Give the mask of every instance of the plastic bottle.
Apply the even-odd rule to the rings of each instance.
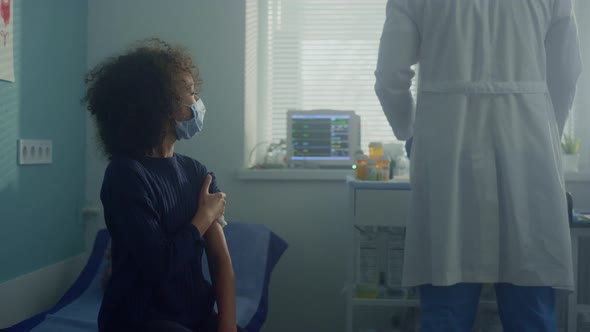
[[[374,159],[368,159],[367,162],[367,180],[372,181],[377,181],[377,173],[376,160]]]
[[[401,177],[409,177],[410,169],[410,163],[409,159],[405,156],[398,156],[396,159],[396,171],[395,175]]]
[[[369,158],[373,159],[377,159],[383,156],[384,154],[384,147],[382,143],[380,142],[371,142],[369,145]]]
[[[355,171],[355,176],[357,180],[367,180],[368,157],[369,156],[363,155],[358,155],[357,157],[357,161]]]
[[[365,231],[361,235],[359,243],[358,259],[357,260],[357,296],[361,298],[377,298],[378,278],[378,251],[377,234],[374,227],[365,227]]]
[[[385,272],[380,272],[379,275],[379,280],[377,293],[377,297],[380,298],[385,298],[389,297],[390,292],[386,284],[385,277]]]
[[[402,228],[397,227],[393,228],[390,228],[386,234],[386,272],[387,280],[386,284],[392,294],[390,295],[397,297],[403,297],[407,296],[407,292],[402,287],[402,278],[404,258],[404,252],[405,230]]]
[[[388,181],[390,178],[390,168],[391,162],[389,158],[385,156],[381,156],[376,162],[376,166],[378,174],[378,180],[383,181]]]

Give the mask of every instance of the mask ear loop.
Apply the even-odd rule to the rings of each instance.
[[[174,123],[183,121],[187,121],[192,119],[196,117],[196,111],[193,111],[191,107],[193,105],[188,105],[184,104],[181,100],[177,99],[178,104],[179,104],[186,107],[191,111],[192,117],[188,118],[190,119],[185,119],[177,120],[174,118],[174,114],[173,114],[169,116],[172,120]]]

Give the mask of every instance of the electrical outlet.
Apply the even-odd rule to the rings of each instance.
[[[51,140],[37,140],[20,139],[18,142],[18,165],[28,165],[51,164],[53,160],[52,156],[53,154],[53,148]]]

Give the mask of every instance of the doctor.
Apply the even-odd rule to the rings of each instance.
[[[576,26],[570,0],[389,0],[376,73],[376,93],[397,138],[403,141],[413,136],[411,173],[412,177],[412,197],[407,232],[404,282],[405,286],[420,286],[423,331],[470,331],[474,322],[482,283],[495,283],[500,315],[506,332],[556,331],[555,289],[573,290],[574,286],[569,230],[560,155],[560,136],[570,109],[581,68]],[[419,90],[416,109],[409,90],[414,73],[410,66],[420,64]]]

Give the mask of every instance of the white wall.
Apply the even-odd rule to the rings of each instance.
[[[177,145],[177,151],[200,160],[217,173],[221,188],[229,195],[227,215],[231,220],[266,224],[287,241],[290,246],[274,273],[271,286],[269,318],[264,331],[319,331],[344,331],[344,297],[339,293],[344,285],[347,194],[345,182],[279,182],[241,181],[236,178],[244,159],[244,1],[228,0],[182,0],[168,1],[143,0],[140,5],[138,0],[90,0],[88,7],[88,62],[90,66],[139,39],[154,36],[186,45],[193,53],[200,67],[205,84],[202,96],[208,110],[204,133],[193,140]],[[87,162],[87,201],[97,201],[105,163],[101,158],[94,143],[95,134],[89,122]]]
[[[204,133],[191,141],[179,143],[177,151],[202,161],[217,174],[221,187],[228,195],[228,215],[231,220],[266,224],[287,241],[290,247],[276,269],[272,279],[269,318],[264,331],[323,331],[342,331],[344,327],[344,299],[340,292],[344,284],[347,225],[346,219],[347,203],[346,185],[342,182],[239,181],[236,175],[244,161],[244,2],[233,0],[177,0],[173,1],[143,0],[139,6],[139,0],[90,0],[88,7],[88,62],[90,66],[137,40],[151,36],[160,37],[168,41],[182,43],[192,51],[200,67],[205,84],[202,96],[208,108]],[[95,134],[89,122],[86,200],[97,201],[105,163],[101,158],[94,143]],[[590,202],[590,192],[586,183],[570,184],[582,206],[590,208],[585,202]],[[590,108],[590,97],[582,96],[576,102],[578,106]],[[584,53],[590,57],[590,43],[586,34]],[[583,95],[590,82],[582,81],[579,93]],[[590,24],[581,20],[580,28],[590,32]],[[590,134],[584,144],[590,152]]]

